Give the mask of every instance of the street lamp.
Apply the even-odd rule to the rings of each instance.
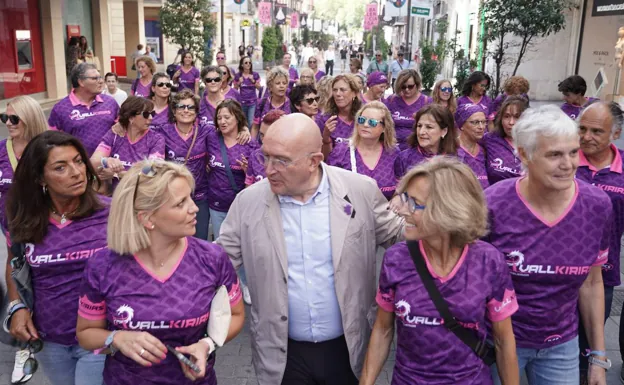
[[[220,16],[220,25],[221,41],[220,52],[221,50],[224,54],[225,53],[224,34],[224,0],[220,0],[221,13]]]

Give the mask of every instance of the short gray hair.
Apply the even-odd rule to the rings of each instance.
[[[512,134],[515,150],[517,153],[519,148],[523,148],[529,160],[536,149],[539,136],[550,138],[569,137],[578,137],[578,128],[576,123],[571,119],[558,107],[554,105],[546,105],[536,108],[530,108],[525,111],[512,130]]]
[[[623,129],[624,125],[624,112],[619,104],[615,102],[597,101],[593,101],[585,108],[584,108],[577,119],[579,123],[581,118],[585,112],[591,109],[597,108],[597,106],[605,107],[610,114],[612,118],[612,128],[611,135],[613,136],[614,133]]]
[[[96,65],[91,63],[82,63],[75,65],[72,69],[70,73],[70,78],[73,88],[77,88],[80,87],[79,80],[83,79],[86,75],[86,71],[93,69],[97,70]]]

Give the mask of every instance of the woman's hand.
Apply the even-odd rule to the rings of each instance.
[[[181,70],[177,70],[174,74],[172,80],[174,80],[174,81],[181,76]]]
[[[167,350],[164,344],[150,333],[134,331],[119,331],[114,335],[113,342],[113,347],[119,350],[125,356],[133,360],[139,364],[148,367],[159,363],[166,358]]]
[[[202,341],[198,341],[197,343],[188,346],[182,347],[177,347],[176,350],[184,354],[191,355],[190,360],[194,363],[199,367],[200,371],[199,373],[194,372],[190,367],[185,364],[181,362],[180,363],[183,372],[186,377],[193,381],[204,377],[206,370],[206,365],[208,356],[207,352],[209,348],[208,344]]]
[[[107,165],[106,169],[110,170],[115,174],[121,173],[121,172],[125,170],[125,169],[122,163],[119,159],[113,157],[109,157],[108,159],[107,157]]]
[[[398,213],[403,205],[403,204],[399,195],[395,195],[389,202],[388,206],[388,210],[390,210],[394,212],[394,213]]]
[[[590,364],[589,368],[588,383],[590,385],[606,385],[606,378],[605,369],[602,368],[598,366]]]
[[[244,145],[249,143],[251,139],[250,131],[247,127],[243,127],[245,128],[237,134],[237,143],[241,145]]]
[[[16,311],[11,317],[10,332],[11,336],[22,342],[27,342],[34,339],[39,339],[37,331],[32,320],[31,314],[29,309],[25,308]]]
[[[334,115],[329,118],[325,123],[325,125],[323,131],[323,140],[326,141],[330,139],[332,134],[335,130],[337,126],[337,116]]]
[[[111,129],[112,129],[113,133],[117,135],[122,137],[125,136],[125,131],[124,129],[119,122],[118,122],[114,124]]]
[[[246,174],[248,166],[248,161],[247,159],[243,154],[242,157],[239,161],[239,159],[236,160],[237,164],[241,167],[244,173]]]

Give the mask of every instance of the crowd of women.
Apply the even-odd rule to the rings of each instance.
[[[47,123],[39,105],[27,95],[12,100],[0,118],[8,127],[9,138],[0,143],[0,221],[11,247],[7,269],[9,316],[6,328],[27,347],[17,354],[40,363],[50,384],[158,384],[215,383],[213,342],[205,337],[212,298],[221,285],[228,290],[232,315],[227,341],[239,334],[245,317],[241,298],[251,304],[243,270],[235,271],[222,248],[208,241],[210,224],[215,239],[237,193],[266,178],[262,139],[271,125],[285,115],[298,112],[315,121],[322,135],[322,151],[327,164],[373,178],[395,212],[406,220],[405,239],[417,242],[426,266],[456,322],[449,324],[412,261],[413,252],[404,241],[389,248],[384,256],[377,300],[379,307],[360,383],[373,385],[388,356],[396,324],[397,348],[393,384],[519,384],[519,370],[526,370],[530,384],[605,384],[606,359],[603,327],[619,277],[619,241],[624,230],[622,154],[611,142],[620,135],[624,118],[619,105],[588,101],[584,79],[574,75],[560,83],[564,106],[529,109],[527,80],[516,75],[506,82],[503,95],[488,99],[489,75],[477,71],[468,78],[456,99],[451,80],[439,80],[429,97],[423,93],[419,72],[408,68],[399,73],[391,96],[383,98],[390,81],[381,71],[362,76],[360,60],[351,58],[350,73],[327,77],[312,57],[300,72],[290,65],[290,55],[267,73],[265,90],[249,56],[242,56],[237,70],[229,67],[222,52],[219,65],[196,69],[192,53],[186,52],[173,77],[157,71],[150,57],[137,58],[138,77],[121,106],[103,92],[103,78],[93,65],[80,63],[71,70],[72,93],[54,107]],[[22,245],[24,260],[31,266],[34,301],[30,310],[22,301],[10,275],[16,245]],[[479,351],[466,344],[452,328],[461,328],[480,342]],[[197,372],[168,352],[168,346],[193,358]],[[485,365],[486,346],[495,346],[494,367]],[[32,363],[23,367],[16,384],[31,379]]]

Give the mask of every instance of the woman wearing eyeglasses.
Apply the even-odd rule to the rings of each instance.
[[[460,131],[458,139],[459,145],[457,153],[458,158],[469,166],[473,171],[484,189],[489,186],[488,178],[486,168],[486,156],[485,151],[480,143],[484,136],[487,130],[487,107],[479,104],[464,104],[460,106],[455,114],[455,122]]]
[[[382,264],[376,301],[379,307],[360,379],[361,385],[373,385],[387,359],[396,330],[397,339],[396,358],[392,378],[392,385],[431,384],[470,384],[489,385],[493,383],[489,366],[465,343],[450,330],[451,325],[443,320],[424,284],[427,277],[436,288],[456,322],[456,326],[484,345],[489,333],[496,345],[495,357],[500,377],[505,385],[519,385],[519,371],[511,316],[519,309],[505,257],[496,248],[478,239],[486,235],[488,228],[488,211],[483,191],[469,168],[453,158],[435,157],[429,162],[423,163],[410,170],[400,182],[397,190],[402,202],[399,212],[406,222],[404,235],[407,242],[413,242],[421,254],[412,255],[406,242],[397,243],[386,251]],[[415,260],[423,264],[424,279],[416,268]]]
[[[387,107],[379,101],[373,101],[363,106],[357,113],[355,128],[349,141],[337,144],[330,154],[327,163],[331,165],[355,172],[373,178],[386,198],[390,199],[394,194],[397,182],[393,170],[394,164],[399,151],[396,145],[396,139],[394,131],[394,123]]]
[[[432,103],[432,99],[420,92],[422,84],[421,78],[417,71],[412,69],[407,69],[400,72],[395,82],[394,90],[394,94],[387,98],[384,102],[392,114],[395,125],[397,140],[400,149],[403,150],[407,148],[407,138],[412,134],[414,125],[414,116],[420,109],[429,104]]]
[[[430,104],[418,111],[415,116],[415,124],[414,131],[407,140],[408,148],[400,152],[394,164],[394,172],[396,180],[400,180],[408,171],[416,165],[429,160],[438,155],[456,156],[458,147],[457,136],[453,116],[448,109],[437,104]]]
[[[162,72],[157,72],[153,77],[151,90],[149,99],[154,103],[154,110],[155,114],[153,118],[152,117],[151,127],[154,128],[168,123],[169,119],[169,108],[172,84],[168,75]]]
[[[105,358],[80,347],[76,341],[76,327],[80,284],[87,260],[97,251],[106,247],[106,228],[109,200],[98,196],[96,189],[99,183],[95,169],[91,165],[86,151],[78,139],[66,133],[50,130],[38,135],[28,143],[17,166],[7,201],[8,235],[10,242],[24,244],[26,262],[30,265],[34,300],[34,309],[27,309],[22,303],[12,315],[10,322],[10,333],[20,341],[43,340],[43,349],[34,356],[51,385],[83,384],[101,384]],[[9,300],[20,303],[13,279],[7,279]],[[13,256],[9,254],[7,261],[7,274],[13,269],[9,262]]]
[[[352,75],[338,75],[332,80],[331,96],[327,103],[327,108],[324,115],[319,115],[316,120],[317,125],[322,129],[323,141],[323,154],[327,155],[331,152],[331,148],[334,144],[349,140],[353,132],[356,114],[362,104],[358,96],[359,89],[355,79]]]
[[[186,89],[192,90],[195,94],[199,94],[200,73],[194,64],[194,58],[192,53],[187,51],[187,52],[182,53],[182,57],[181,64],[177,68],[172,80],[177,86],[179,91]]]
[[[462,96],[457,101],[458,108],[465,104],[479,104],[485,106],[487,113],[489,108],[492,101],[486,94],[486,93],[490,86],[491,82],[491,78],[485,72],[479,71],[475,71],[467,79],[464,84],[461,92]]]
[[[201,99],[199,114],[199,118],[202,124],[212,124],[218,104],[225,100],[224,96],[221,92],[223,73],[219,67],[215,66],[207,66],[202,69],[201,74],[203,80],[206,85],[204,95]]]
[[[260,181],[266,177],[264,162],[264,158],[261,147],[257,147],[252,153],[248,160],[248,163],[246,171],[245,186],[248,186]],[[260,127],[258,138],[261,144],[262,140],[268,129],[273,123],[286,114],[280,110],[274,110],[265,115],[265,116]]]
[[[240,100],[243,111],[249,125],[253,122],[258,96],[258,90],[261,89],[261,80],[259,74],[253,71],[252,61],[250,57],[246,56],[241,58],[239,65],[239,71],[234,77],[234,87],[239,90],[240,96]]]
[[[219,67],[223,74],[223,78],[221,88],[221,92],[225,100],[226,99],[231,99],[241,102],[241,97],[239,91],[230,86],[233,82],[233,78],[230,67],[224,65],[220,65]]]
[[[433,89],[432,95],[433,103],[441,105],[445,107],[453,114],[457,111],[457,101],[453,92],[453,88],[450,80],[445,79],[437,82]]]
[[[193,177],[185,167],[170,162],[145,160],[132,167],[114,195],[108,226],[103,233],[108,233],[108,247],[93,256],[89,261],[83,275],[82,285],[76,293],[80,295],[76,336],[83,349],[100,351],[106,359],[103,378],[107,385],[153,384],[158,385],[216,385],[217,381],[214,369],[213,339],[205,336],[209,319],[215,315],[210,312],[214,296],[222,285],[227,289],[232,316],[226,339],[231,340],[241,331],[244,320],[244,312],[239,285],[233,266],[221,247],[194,237],[197,208],[190,197],[194,186]],[[198,367],[199,372],[194,372],[190,367],[178,360],[168,347],[185,355]],[[82,384],[96,384],[93,380]]]
[[[297,86],[301,86],[306,85],[315,87],[316,85],[316,81],[313,70],[309,68],[303,68],[300,73],[300,77]]]
[[[363,104],[373,101],[381,101],[388,86],[388,80],[385,74],[379,71],[375,71],[369,75],[366,82],[367,90],[365,93],[360,94],[360,98]]]
[[[147,99],[135,96],[129,96],[121,106],[119,116],[119,122],[124,131],[121,137],[111,130],[105,134],[91,158],[91,164],[96,169],[101,180],[107,182],[109,196],[114,191],[120,179],[124,177],[126,171],[135,163],[144,159],[163,159],[165,152],[165,138],[155,131],[149,129],[152,119],[155,115],[153,102]]]
[[[136,67],[139,74],[139,78],[135,79],[131,87],[131,95],[136,96],[147,98],[150,94],[153,75],[156,71],[156,65],[150,57],[146,56],[141,56],[136,61]]]
[[[287,114],[291,113],[290,104],[286,96],[289,82],[289,73],[281,66],[277,66],[269,71],[266,78],[267,88],[269,95],[258,102],[258,106],[255,111],[252,130],[252,137],[256,139],[259,129],[260,123],[265,115],[270,111],[276,109],[282,110]]]
[[[321,71],[318,67],[318,60],[317,56],[313,56],[308,59],[308,68],[309,68],[313,71],[315,79],[318,82],[322,77],[326,75],[324,71]]]

